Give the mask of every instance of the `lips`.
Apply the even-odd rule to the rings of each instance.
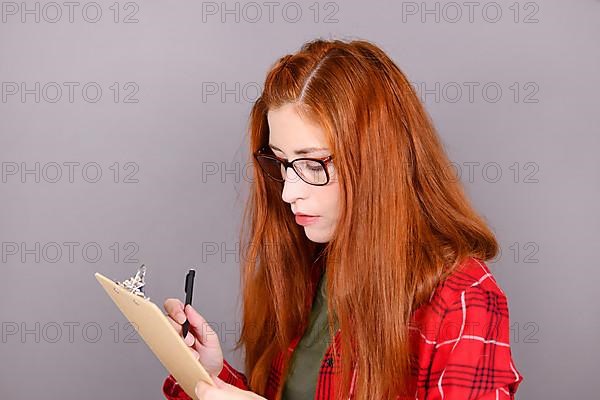
[[[309,225],[317,221],[319,217],[320,216],[306,215],[308,214],[299,213],[295,213],[295,220],[297,224],[304,226]]]

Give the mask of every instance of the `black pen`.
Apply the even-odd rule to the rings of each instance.
[[[186,295],[184,307],[192,303],[193,283],[194,285],[195,269],[190,269],[186,276],[185,283],[185,288],[184,288]],[[189,322],[187,317],[182,327],[183,331],[183,338],[185,338],[188,332],[189,328]]]

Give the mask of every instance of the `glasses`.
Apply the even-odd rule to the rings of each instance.
[[[330,175],[328,169],[328,164],[332,163],[333,155],[322,158],[299,158],[289,161],[280,158],[274,155],[269,147],[264,147],[254,152],[254,156],[264,173],[273,180],[280,182],[285,182],[287,170],[290,166],[302,180],[310,185],[321,186],[326,185],[330,179]]]

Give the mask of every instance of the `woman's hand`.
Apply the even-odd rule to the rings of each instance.
[[[202,316],[195,311],[191,305],[187,305],[184,310],[184,305],[179,299],[173,298],[165,299],[164,307],[167,312],[167,317],[179,334],[182,335],[182,326],[187,317],[189,321],[189,331],[184,341],[210,375],[218,375],[221,371],[223,367],[223,355],[219,339],[217,335]]]
[[[211,377],[217,386],[212,386],[201,380],[197,384],[195,388],[195,393],[199,400],[252,400],[261,399],[266,400],[266,399],[250,391],[246,391],[226,383],[213,374]]]

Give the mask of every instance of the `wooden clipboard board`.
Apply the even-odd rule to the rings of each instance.
[[[191,398],[198,400],[195,394],[195,386],[200,378],[211,385],[216,386],[207,372],[198,360],[196,360],[189,348],[161,310],[153,303],[149,299],[145,299],[129,291],[115,282],[99,273],[95,273],[95,277],[123,314],[131,323],[138,333],[167,370],[171,373],[178,383]]]

